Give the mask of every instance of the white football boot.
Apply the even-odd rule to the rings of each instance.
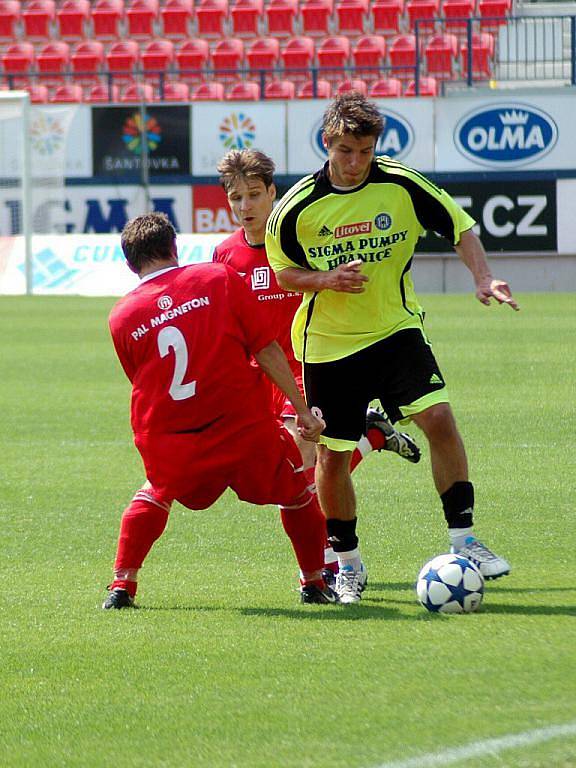
[[[463,546],[459,548],[451,547],[451,552],[466,557],[477,566],[486,580],[495,579],[510,573],[511,567],[507,561],[493,552],[485,545],[473,536],[467,537]]]

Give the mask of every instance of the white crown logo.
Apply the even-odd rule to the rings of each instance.
[[[513,110],[504,112],[504,113],[499,115],[500,120],[503,125],[526,125],[529,119],[529,113],[513,109]]]

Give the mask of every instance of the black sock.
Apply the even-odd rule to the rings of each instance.
[[[358,546],[358,538],[356,535],[356,528],[357,518],[350,520],[343,520],[332,518],[326,520],[328,540],[336,552],[345,552],[353,550]]]
[[[465,481],[457,481],[444,493],[441,496],[445,517],[449,528],[467,528],[472,527],[473,523],[474,493],[474,489],[472,483]]]

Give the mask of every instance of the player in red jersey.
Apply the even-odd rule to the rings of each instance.
[[[267,220],[272,210],[276,195],[273,160],[258,149],[230,150],[220,161],[217,167],[233,215],[240,225],[239,229],[215,248],[212,261],[227,264],[235,269],[249,286],[264,311],[268,327],[272,329],[288,360],[297,383],[303,393],[302,365],[295,357],[291,340],[291,326],[294,315],[301,303],[302,295],[282,289],[277,283],[274,272],[269,265],[264,244]],[[420,459],[420,451],[410,436],[397,431],[378,411],[370,410],[367,415],[366,437],[361,438],[351,458],[351,471],[373,450],[386,450],[395,452],[415,463]],[[281,390],[268,382],[272,406],[277,416],[291,433],[301,452],[305,470],[310,486],[314,488],[315,444],[301,439],[297,431],[293,406]],[[325,564],[337,566],[337,555],[327,546]]]
[[[141,277],[140,285],[117,303],[110,314],[110,331],[120,362],[132,385],[131,420],[136,445],[144,463],[147,480],[123,514],[112,582],[104,609],[133,607],[138,571],[149,551],[164,529],[173,499],[192,509],[206,509],[230,486],[241,499],[258,504],[278,503],[284,528],[292,542],[302,574],[301,600],[312,603],[336,602],[335,594],[322,580],[325,521],[314,494],[307,487],[299,451],[289,433],[279,425],[272,411],[265,406],[266,394],[259,372],[249,364],[250,356],[294,404],[300,436],[306,440],[317,441],[324,423],[309,410],[293,377],[285,357],[250,290],[234,270],[224,265],[206,264],[178,267],[175,230],[164,214],[151,213],[128,222],[122,233],[122,248],[129,267]]]

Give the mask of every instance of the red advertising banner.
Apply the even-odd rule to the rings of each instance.
[[[221,185],[194,185],[192,189],[193,221],[193,233],[232,232],[239,226],[233,220],[227,201],[226,195]]]

